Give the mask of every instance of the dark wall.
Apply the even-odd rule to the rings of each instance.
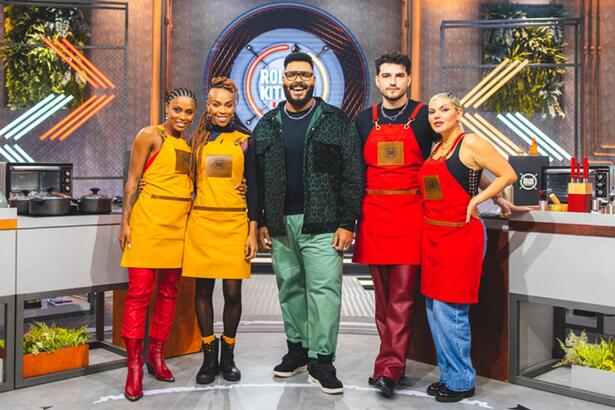
[[[199,112],[203,107],[203,75],[206,59],[214,42],[218,36],[236,17],[253,8],[272,1],[242,0],[213,0],[209,1],[189,0],[173,2],[173,87],[184,86],[195,91],[199,98]],[[399,51],[401,47],[401,2],[397,0],[347,0],[325,1],[304,1],[302,2],[322,9],[332,14],[344,24],[356,38],[363,50],[370,70],[370,80],[373,84],[374,71],[373,62],[381,53],[391,50]],[[378,98],[377,89],[370,83],[371,94],[370,103]]]

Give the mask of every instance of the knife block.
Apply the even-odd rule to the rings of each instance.
[[[591,205],[593,190],[593,185],[590,183],[572,183],[572,182],[568,184],[568,212],[584,212],[589,213],[591,210]]]

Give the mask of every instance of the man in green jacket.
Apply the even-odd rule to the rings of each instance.
[[[364,187],[364,174],[360,141],[354,125],[341,110],[313,96],[315,82],[312,57],[302,52],[294,52],[285,57],[283,83],[286,100],[264,115],[252,133],[256,143],[259,199],[262,207],[259,234],[261,248],[272,250],[273,271],[276,275],[287,340],[288,352],[274,369],[274,376],[286,378],[308,369],[310,382],[317,385],[326,393],[343,393],[343,386],[337,377],[333,363],[339,328],[343,261],[342,254],[353,242],[355,223],[359,218]]]

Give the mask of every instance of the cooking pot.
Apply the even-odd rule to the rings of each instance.
[[[79,213],[86,214],[106,214],[111,213],[112,209],[112,198],[102,194],[99,194],[100,188],[90,188],[91,193],[82,196],[78,201]]]
[[[71,198],[63,196],[53,192],[53,188],[49,188],[46,193],[41,193],[37,194],[29,200],[29,214],[35,216],[51,216],[66,215],[70,213]]]
[[[29,215],[29,210],[30,190],[23,190],[19,193],[12,193],[9,201],[10,207],[17,208],[17,213],[20,215]]]

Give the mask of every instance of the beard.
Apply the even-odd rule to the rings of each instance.
[[[406,95],[407,91],[408,90],[402,91],[400,90],[399,94],[393,95],[388,95],[382,92],[381,93],[382,97],[387,100],[391,102],[395,102],[400,100],[401,99]]]
[[[294,82],[287,86],[283,87],[284,92],[287,102],[294,107],[302,107],[306,104],[312,99],[314,91],[314,86],[309,86],[302,82]],[[300,99],[296,99],[292,96],[291,89],[298,86],[303,86],[306,90],[306,96]]]

